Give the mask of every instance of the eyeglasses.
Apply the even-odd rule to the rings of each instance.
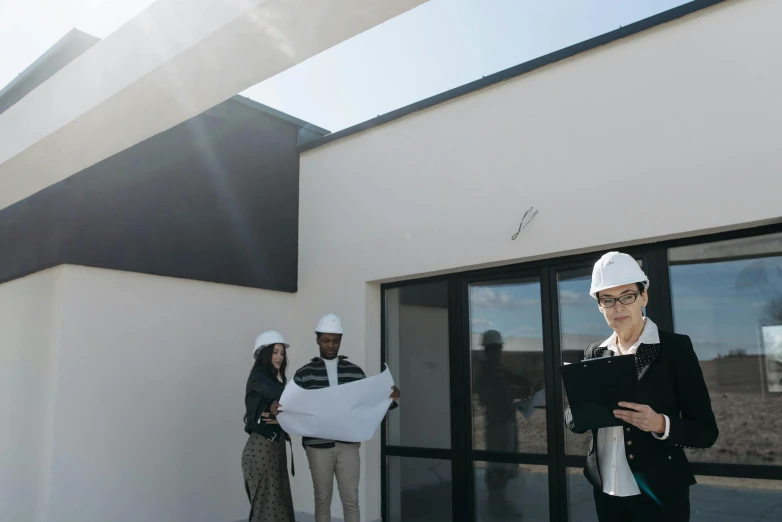
[[[603,308],[610,308],[614,307],[617,301],[624,305],[628,305],[632,304],[636,301],[640,294],[640,292],[635,292],[637,293],[623,295],[617,298],[599,298],[598,301],[599,305]]]

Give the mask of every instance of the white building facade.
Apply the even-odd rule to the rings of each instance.
[[[386,437],[365,446],[362,489],[370,520],[377,518],[381,492],[387,521],[463,519],[494,520],[485,505],[487,460],[510,462],[521,471],[505,488],[527,520],[550,520],[593,520],[594,510],[585,479],[577,473],[586,451],[584,439],[566,437],[560,418],[563,400],[555,367],[593,341],[608,337],[603,320],[587,295],[592,263],[609,248],[635,253],[652,279],[650,314],[662,327],[691,335],[709,383],[722,434],[715,449],[692,454],[698,475],[768,478],[779,472],[777,420],[770,420],[782,401],[771,382],[781,359],[761,339],[778,331],[779,319],[763,316],[779,296],[782,255],[782,150],[779,145],[782,116],[779,38],[773,26],[782,6],[763,0],[724,3],[354,134],[345,135],[301,154],[299,285],[295,324],[306,325],[326,310],[340,314],[348,331],[342,349],[363,367],[380,370],[382,360],[394,369],[404,397],[388,423]],[[515,453],[486,443],[481,414],[478,333],[491,327],[501,329],[522,355],[517,363],[509,346],[505,358],[544,392],[548,407],[519,420]],[[308,329],[300,328],[295,345],[312,345]],[[694,492],[693,510],[710,509]],[[758,284],[740,287],[747,274],[755,274]],[[750,401],[753,413],[733,411]],[[753,435],[738,431],[743,422]]]
[[[689,454],[701,484],[693,488],[693,511],[761,517],[780,512],[782,369],[782,255],[782,61],[781,4],[773,0],[729,0],[627,31],[483,88],[457,92],[385,119],[301,145],[296,193],[298,250],[280,237],[256,247],[267,256],[283,250],[298,267],[294,283],[282,266],[256,273],[253,264],[187,271],[139,252],[127,268],[108,261],[55,261],[28,273],[8,274],[0,288],[2,376],[0,447],[5,463],[0,469],[0,520],[48,522],[239,521],[248,511],[241,473],[243,394],[254,336],[268,327],[281,331],[291,344],[289,367],[295,369],[317,354],[312,328],[323,313],[338,313],[346,329],[341,352],[372,375],[388,363],[403,397],[373,440],[363,444],[360,495],[362,521],[499,520],[496,505],[527,520],[595,520],[589,487],[579,472],[585,454],[584,439],[564,433],[558,365],[577,357],[588,343],[608,336],[587,287],[592,264],[605,250],[620,249],[636,256],[651,279],[649,314],[661,327],[691,335],[708,383],[722,436],[714,448]],[[489,434],[479,336],[492,328],[506,338],[501,362],[529,388],[514,407],[510,445]],[[295,437],[293,495],[299,520],[310,520],[315,506],[304,451]],[[304,130],[321,136],[325,131],[287,120],[290,145]],[[342,511],[335,491],[332,513],[337,521]],[[194,241],[192,258],[209,245]]]

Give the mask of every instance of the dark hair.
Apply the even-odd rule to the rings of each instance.
[[[279,342],[261,347],[256,354],[256,359],[252,371],[253,372],[258,369],[273,379],[277,379],[278,370],[272,365],[272,358],[276,344],[280,344]],[[284,350],[283,355],[283,361],[280,367],[279,372],[283,385],[287,382],[286,376],[285,374],[287,366],[287,350]]]

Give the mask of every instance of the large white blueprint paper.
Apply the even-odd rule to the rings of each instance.
[[[361,442],[370,440],[374,435],[392,403],[390,396],[395,382],[387,366],[381,374],[338,386],[314,390],[304,390],[291,381],[286,387],[279,401],[283,410],[277,416],[280,425],[288,434],[349,442]]]

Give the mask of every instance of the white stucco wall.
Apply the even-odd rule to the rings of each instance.
[[[57,343],[59,335],[63,269],[56,268],[0,285],[0,520],[40,522],[45,521],[45,507],[49,498],[51,476],[49,464],[52,452],[52,430],[57,379]]]
[[[301,163],[299,294],[295,295],[79,267],[61,267],[0,286],[0,420],[0,520],[135,522],[141,520],[235,521],[247,516],[247,504],[241,479],[242,401],[253,337],[262,329],[276,327],[292,340],[291,372],[317,353],[312,330],[319,316],[330,311],[342,316],[347,331],[341,351],[371,374],[380,370],[380,282],[757,224],[781,220],[782,158],[779,127],[782,116],[782,35],[776,27],[782,8],[777,0],[733,0],[700,13],[304,154]],[[362,446],[361,519],[375,521],[380,515],[380,446],[378,437]],[[294,445],[299,472],[292,482],[297,511],[313,512],[312,485],[298,437]],[[510,240],[526,208],[534,205],[540,212],[515,242]],[[337,493],[332,513],[342,516]],[[402,409],[409,397],[402,382]]]
[[[732,0],[696,14],[305,153],[301,159],[299,290],[295,323],[307,325],[327,310],[342,315],[347,330],[343,350],[354,362],[376,369],[380,354],[380,294],[378,282],[559,255],[779,221],[782,216],[782,149],[779,145],[782,116],[782,36],[776,24],[782,15],[782,3],[775,0]],[[368,521],[380,516],[379,444],[377,440],[365,446],[361,490]],[[525,211],[532,205],[540,211],[515,242],[511,240]]]
[[[105,270],[66,266],[0,286],[3,389],[10,384],[10,393],[2,393],[1,406],[0,451],[4,461],[0,471],[0,520],[135,522],[141,520],[234,521],[246,519],[249,510],[241,472],[241,452],[247,437],[243,431],[243,396],[255,337],[262,329],[275,328],[287,335],[291,333],[295,295]]]

